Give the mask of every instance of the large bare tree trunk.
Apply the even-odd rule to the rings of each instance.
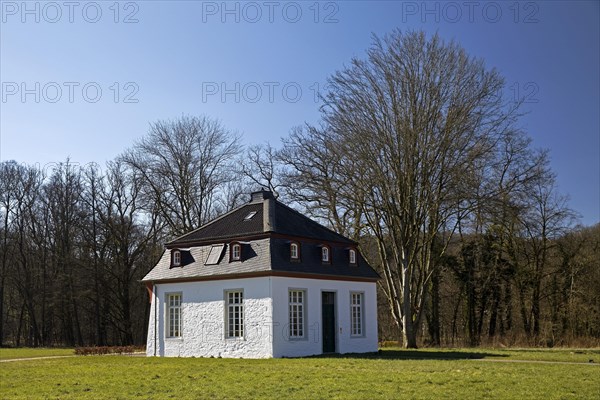
[[[417,336],[415,330],[415,325],[413,319],[413,311],[411,295],[411,277],[407,266],[402,266],[403,298],[401,306],[402,310],[402,328],[403,346],[406,348],[417,348]]]

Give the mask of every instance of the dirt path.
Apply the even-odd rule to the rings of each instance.
[[[0,360],[0,363],[8,362],[23,361],[36,360],[49,359],[66,358],[79,357],[83,356],[71,355],[63,355],[61,356],[44,356],[36,357],[22,358],[10,359]],[[117,356],[117,355],[133,357],[141,357],[147,354],[144,352],[137,352],[139,353],[121,354],[106,354],[103,356]]]
[[[0,363],[9,362],[34,360],[47,359],[66,358],[77,357],[74,355],[65,355],[61,356],[42,356],[38,357],[22,358],[10,359],[0,360]]]

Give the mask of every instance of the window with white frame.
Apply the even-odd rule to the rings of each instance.
[[[241,260],[241,244],[237,243],[233,243],[231,249],[231,261],[237,261]]]
[[[304,325],[304,312],[305,292],[304,290],[290,289],[289,292],[289,338],[305,338],[304,334],[305,330]]]
[[[290,244],[290,258],[293,260],[298,260],[299,258],[299,244],[294,242]]]
[[[351,292],[351,336],[363,336],[363,293]]]
[[[173,266],[180,266],[181,264],[181,251],[179,250],[173,250],[172,257]]]
[[[349,252],[349,263],[352,265],[356,265],[356,250],[354,249],[350,249]]]
[[[181,337],[182,335],[181,329],[182,325],[181,304],[182,302],[182,293],[170,293],[166,295],[167,316],[166,321],[167,321],[166,328],[167,337],[174,338]]]
[[[325,263],[329,263],[330,261],[330,249],[329,247],[324,245],[321,249],[322,257],[322,262]]]
[[[244,334],[244,320],[243,297],[243,291],[239,290],[240,291],[226,291],[226,338],[241,338]]]

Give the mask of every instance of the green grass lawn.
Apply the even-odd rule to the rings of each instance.
[[[600,350],[497,350],[479,349],[417,350],[384,349],[380,355],[320,357],[297,359],[268,359],[264,360],[183,358],[153,358],[118,356],[90,356],[70,358],[9,362],[0,364],[0,398],[53,398],[68,399],[91,398],[147,398],[152,399],[175,398],[316,398],[365,399],[369,398],[462,399],[593,399],[600,398]],[[564,364],[485,362],[491,360],[527,359],[535,360],[581,362],[580,365]],[[591,357],[596,363],[587,363]]]

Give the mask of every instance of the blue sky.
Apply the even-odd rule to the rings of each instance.
[[[122,1],[24,2],[1,0],[0,75],[2,86],[0,117],[0,159],[50,166],[69,157],[75,163],[106,162],[121,153],[147,132],[149,123],[161,119],[173,119],[185,114],[219,118],[227,128],[239,132],[248,144],[270,142],[275,145],[296,125],[318,121],[320,104],[314,95],[325,83],[327,76],[349,63],[352,57],[363,57],[373,34],[382,35],[394,29],[421,29],[459,42],[472,56],[483,58],[489,68],[497,68],[507,81],[506,95],[526,100],[521,125],[530,135],[536,147],[549,149],[561,193],[571,196],[570,206],[580,213],[584,225],[600,222],[600,3],[596,1],[504,1],[444,2],[400,1],[295,2],[281,1],[236,2],[208,1]]]

